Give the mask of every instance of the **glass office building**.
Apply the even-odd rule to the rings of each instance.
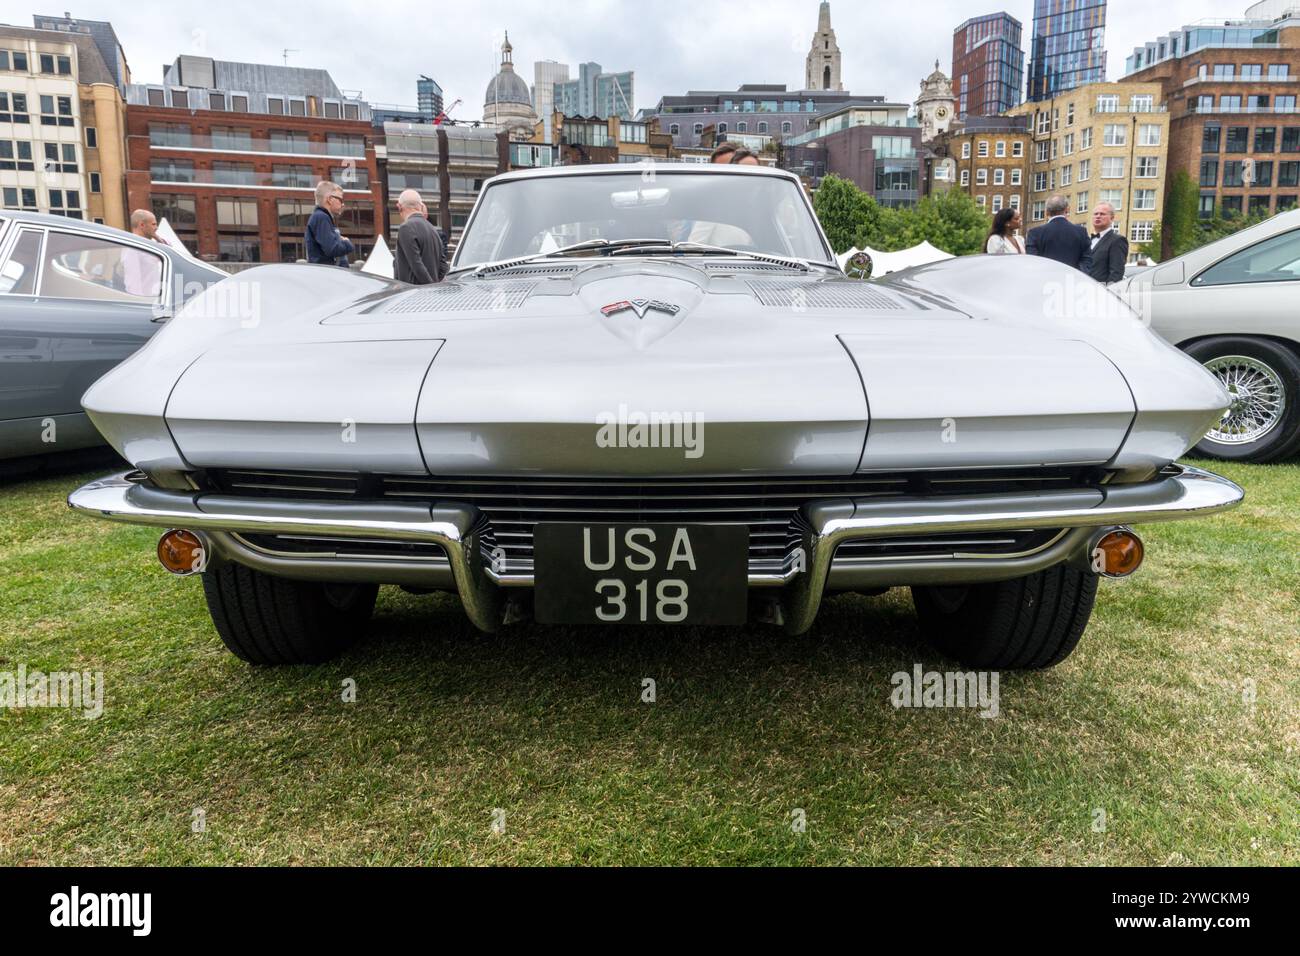
[[[1066,91],[1082,86],[1106,81],[1105,25],[1107,0],[1035,0],[1033,34],[1027,100],[1033,102],[1050,99]]]

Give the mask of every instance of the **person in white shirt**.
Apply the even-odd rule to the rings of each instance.
[[[991,255],[1014,254],[1025,254],[1025,249],[1023,242],[1017,233],[1022,225],[1022,218],[1018,209],[1007,207],[995,214],[991,231],[986,242],[986,253]]]
[[[124,252],[123,279],[126,291],[133,295],[154,299],[159,295],[162,266],[161,257],[129,249]],[[158,243],[156,235],[157,221],[153,213],[145,209],[136,209],[130,216],[131,233],[143,239]]]

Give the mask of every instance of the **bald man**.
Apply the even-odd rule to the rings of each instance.
[[[395,261],[395,275],[398,280],[414,284],[428,284],[440,281],[445,276],[442,242],[436,230],[426,217],[426,209],[418,192],[412,189],[406,189],[397,198],[397,210],[402,220],[398,233]]]

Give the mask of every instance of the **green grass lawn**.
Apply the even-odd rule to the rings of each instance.
[[[1210,466],[1246,487],[1247,504],[1223,517],[1147,528],[1148,563],[1132,580],[1103,583],[1093,622],[1073,657],[1052,671],[1001,675],[1001,717],[983,720],[975,710],[894,710],[889,677],[920,662],[928,669],[957,670],[918,642],[908,593],[830,599],[812,632],[796,639],[767,628],[604,631],[522,626],[488,638],[467,625],[454,598],[382,589],[369,640],[331,665],[282,669],[251,669],[224,650],[209,622],[198,581],[168,577],[154,559],[155,532],[74,517],[63,497],[88,475],[62,475],[0,485],[0,669],[104,671],[106,711],[95,721],[68,710],[0,710],[0,864],[574,863],[893,864],[1295,864],[1300,857],[1300,463],[1275,466]],[[657,702],[640,702],[643,678],[657,681]],[[340,700],[347,678],[357,681],[357,702]],[[504,810],[504,833],[493,830],[493,809]],[[797,809],[807,817],[804,833],[790,826]],[[199,807],[207,829],[191,832]]]

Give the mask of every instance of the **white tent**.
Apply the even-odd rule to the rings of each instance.
[[[375,244],[370,255],[360,270],[364,273],[375,275],[391,279],[395,277],[395,271],[394,258],[383,237],[377,235]]]
[[[953,258],[951,255],[933,246],[927,240],[916,246],[896,252],[882,252],[868,248],[864,249],[852,248],[836,258],[843,270],[851,257],[859,252],[867,253],[872,263],[871,277],[876,278],[911,267]]]
[[[165,216],[157,222],[156,233],[156,238],[188,258],[195,261],[201,261],[196,258],[183,243],[170,225]]]

